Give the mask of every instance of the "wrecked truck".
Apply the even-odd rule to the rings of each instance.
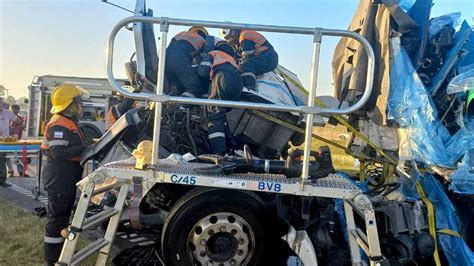
[[[131,225],[135,227],[161,227],[157,247],[146,258],[157,255],[166,265],[225,265],[286,264],[289,256],[297,256],[304,265],[362,263],[366,261],[372,265],[421,263],[436,264],[446,261],[452,264],[454,256],[467,261],[472,254],[466,242],[470,235],[459,234],[453,209],[439,181],[439,167],[415,156],[420,143],[416,133],[429,133],[438,118],[422,79],[431,81],[437,74],[418,70],[422,78],[416,78],[418,66],[427,66],[425,48],[432,52],[426,30],[433,24],[428,21],[431,1],[416,1],[412,6],[388,1],[377,3],[362,0],[349,31],[184,20],[153,16],[142,1],[137,1],[136,16],[121,20],[113,30],[108,41],[108,74],[111,85],[127,97],[154,102],[153,107],[130,110],[92,147],[83,154],[83,161],[96,160],[101,166],[81,182],[82,195],[71,225],[64,233],[66,240],[59,263],[74,264],[99,250],[98,264],[105,264],[126,202]],[[308,95],[292,73],[282,68],[259,77],[257,91],[245,91],[240,102],[187,99],[165,94],[164,61],[168,27],[174,25],[204,26],[308,34],[314,36],[312,82]],[[346,151],[361,161],[360,173],[355,177],[333,171],[329,149],[311,150],[312,126],[323,122],[321,115],[329,117],[329,122],[343,124],[352,132]],[[128,76],[141,78],[130,83],[145,84],[149,91],[134,95],[117,84],[112,71],[112,55],[115,36],[120,29],[133,22],[136,48],[136,73]],[[207,155],[205,108],[183,109],[183,105],[216,105],[234,108],[226,114],[236,152],[232,156],[220,157]],[[327,108],[326,104],[315,97],[319,47],[322,36],[344,36],[336,50],[333,65],[339,108]],[[84,249],[75,252],[75,245],[82,230],[98,225],[110,218],[105,235]],[[90,200],[100,203],[109,197],[113,198],[113,204],[103,204],[103,210],[91,217],[85,217]],[[160,51],[157,55],[152,23],[160,26]],[[384,26],[370,28],[376,16]],[[304,145],[302,151],[289,149],[289,142],[295,146]],[[164,219],[140,219],[158,213]],[[404,124],[406,117],[416,118]],[[433,205],[439,208],[435,217]]]

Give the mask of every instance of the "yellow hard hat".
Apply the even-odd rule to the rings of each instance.
[[[188,30],[188,32],[197,33],[202,32],[206,37],[208,36],[208,32],[204,27],[194,26],[192,27]]]
[[[79,97],[83,99],[87,98],[89,94],[87,91],[80,87],[72,84],[62,84],[54,89],[51,95],[52,108],[51,109],[51,114],[55,114],[59,113],[63,111],[73,102],[76,97]]]

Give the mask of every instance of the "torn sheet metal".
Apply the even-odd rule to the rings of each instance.
[[[405,33],[401,36],[401,44],[407,51],[411,59],[413,64],[416,69],[420,66],[425,50],[428,39],[428,32],[427,30],[430,24],[430,20],[431,8],[433,4],[433,0],[417,0],[410,8],[409,10],[405,11],[418,25],[418,28],[412,30],[412,31]],[[400,4],[402,7],[406,5],[405,0],[402,0]]]
[[[455,28],[460,24],[461,20],[461,12],[457,12],[448,14],[433,18],[430,20],[429,33],[429,39],[431,39],[444,27],[450,27]]]
[[[348,30],[360,33],[363,36],[370,42],[374,51],[376,68],[375,69],[372,93],[371,97],[366,105],[366,109],[372,111],[372,119],[375,123],[384,125],[385,121],[385,116],[386,100],[388,95],[389,79],[388,63],[390,58],[388,46],[390,30],[390,11],[385,5],[377,2],[367,1],[360,1],[350,26]],[[349,38],[342,38],[338,44],[335,51],[332,64],[333,68],[333,77],[335,85],[335,96],[340,100],[345,100],[350,103],[356,102],[358,95],[362,94],[365,87],[367,66],[367,57],[359,42]],[[343,98],[345,91],[348,91],[347,97]]]
[[[461,25],[461,27],[459,31],[455,33],[454,38],[454,45],[445,56],[445,59],[441,68],[431,81],[431,85],[428,89],[431,95],[436,95],[439,91],[443,83],[447,79],[449,73],[453,67],[458,61],[466,51],[464,46],[467,45],[472,33],[472,29],[465,20]]]

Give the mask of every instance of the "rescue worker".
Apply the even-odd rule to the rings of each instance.
[[[174,36],[166,50],[165,74],[168,81],[173,85],[177,87],[181,96],[192,97],[200,97],[203,93],[199,77],[192,65],[194,56],[198,55],[201,51],[205,43],[208,33],[206,29],[202,27],[191,27],[187,32],[183,31]]]
[[[130,98],[124,98],[122,101],[117,104],[109,108],[108,112],[105,118],[105,131],[109,130],[112,126],[121,116],[134,107],[135,103],[135,100]]]
[[[251,90],[256,90],[256,75],[261,75],[267,72],[273,71],[278,65],[278,55],[268,40],[261,34],[255,31],[245,30],[225,29],[221,29],[220,34],[231,44],[237,46],[242,55],[242,60],[240,63],[240,70],[242,77],[244,87]]]
[[[52,117],[45,127],[44,138],[41,148],[45,161],[42,171],[43,183],[45,189],[48,195],[47,218],[47,223],[45,227],[44,248],[46,265],[52,265],[58,261],[64,239],[60,235],[61,230],[67,227],[75,199],[76,191],[76,184],[81,178],[83,169],[80,164],[80,155],[90,142],[85,139],[84,135],[78,126],[78,119],[82,116],[83,110],[82,97],[86,96],[88,92],[79,87],[69,84],[64,84],[55,88],[51,96],[52,107],[51,111]]]
[[[223,41],[218,43],[213,51],[210,51],[206,57],[204,57],[197,69],[198,74],[202,77],[207,78],[211,80],[211,84],[208,99],[234,100],[238,100],[242,91],[242,80],[238,70],[238,66],[234,58],[236,54],[235,48],[227,42]],[[227,149],[226,144],[226,133],[230,131],[226,122],[226,108],[214,106],[208,106],[208,136],[210,147],[210,152],[219,155],[224,155]]]

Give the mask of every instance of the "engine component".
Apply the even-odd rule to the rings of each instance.
[[[417,71],[425,84],[431,84],[431,80],[439,71],[444,63],[445,58],[446,54],[453,45],[453,37],[455,30],[451,27],[443,27],[433,38],[427,46],[426,53],[421,61],[420,67]]]
[[[415,258],[416,251],[416,247],[414,242],[409,236],[405,235],[399,235],[395,237],[388,237],[381,239],[381,243],[382,251],[385,257],[386,257],[390,260],[391,264],[398,264],[394,262],[397,262],[403,264],[407,263],[411,261]]]
[[[227,113],[227,120],[230,130],[234,136],[237,145],[236,149],[242,149],[244,144],[248,144],[251,148],[255,155],[261,158],[274,159],[278,159],[287,148],[288,143],[293,136],[298,134],[292,130],[256,115],[249,110],[239,109],[234,109]],[[292,124],[297,124],[301,118],[290,113],[272,112],[268,112],[273,116]],[[294,139],[296,145],[301,141],[301,136],[296,136]],[[245,98],[241,101],[246,101],[255,102],[257,99],[247,99]]]
[[[374,204],[374,208],[380,227],[379,229],[383,234],[396,236],[400,234],[407,233],[414,238],[417,232],[428,229],[427,215],[425,207],[421,209],[420,215],[416,216],[415,208],[418,208],[416,203],[392,201],[383,200]]]
[[[403,202],[383,200],[374,204],[374,209],[376,213],[378,227],[381,238],[382,252],[391,262],[403,264],[420,259],[431,257],[434,251],[435,245],[434,241],[430,234],[426,232],[428,228],[426,209],[421,206],[420,202]]]
[[[435,244],[433,239],[429,233],[425,232],[420,232],[417,236],[415,240],[417,250],[418,254],[422,257],[428,257],[432,256],[435,250]]]

